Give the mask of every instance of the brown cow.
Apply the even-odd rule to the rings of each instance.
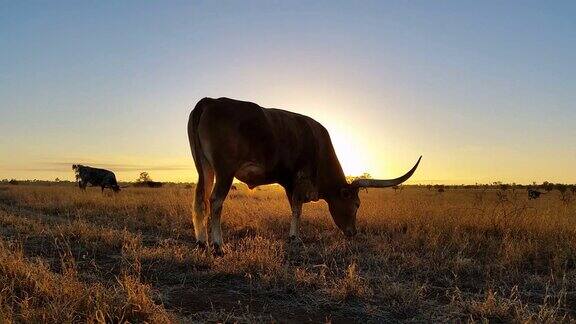
[[[230,189],[234,177],[247,184],[249,188],[267,184],[278,183],[285,189],[292,211],[290,238],[297,238],[300,216],[303,203],[325,199],[335,224],[349,237],[356,234],[356,213],[360,203],[358,192],[360,187],[389,187],[401,184],[412,176],[419,163],[420,159],[409,172],[398,178],[390,180],[358,179],[348,184],[334,150],[328,131],[319,123],[310,117],[278,109],[264,108],[254,103],[224,98],[204,98],[198,102],[190,115],[188,123],[188,132],[192,153],[199,176],[195,198],[193,221],[196,238],[200,246],[206,246],[209,226],[212,232],[212,242],[216,253],[221,254],[222,238],[220,217],[223,203]],[[206,214],[209,210],[210,224],[206,224]]]

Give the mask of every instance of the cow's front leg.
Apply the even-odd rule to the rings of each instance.
[[[216,183],[210,199],[210,221],[213,247],[215,255],[222,255],[222,249],[223,243],[221,225],[221,215],[223,203],[231,187],[233,176],[222,177],[217,174],[216,177]]]
[[[291,201],[291,206],[292,214],[290,228],[289,239],[292,240],[296,240],[299,238],[299,234],[300,220],[302,209],[302,202],[296,201],[293,198]]]

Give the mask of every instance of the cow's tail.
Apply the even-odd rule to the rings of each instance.
[[[202,238],[206,235],[201,224],[205,222],[204,217],[209,207],[209,196],[212,188],[214,176],[212,167],[206,158],[201,146],[198,130],[200,119],[206,107],[208,98],[206,98],[199,101],[191,112],[188,123],[188,136],[192,154],[198,175],[198,181],[196,186],[196,190],[194,206],[194,215],[193,219],[197,239],[202,241]]]
[[[199,176],[199,180],[203,178],[203,171],[205,162],[207,162],[202,151],[202,150],[198,133],[198,128],[201,116],[204,111],[206,99],[202,99],[197,103],[195,107],[192,111],[189,117],[188,124],[188,135],[191,151],[195,164]]]

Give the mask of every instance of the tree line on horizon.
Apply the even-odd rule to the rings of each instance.
[[[398,189],[402,187],[410,187],[425,188],[429,190],[450,189],[495,189],[504,190],[533,189],[542,190],[548,192],[552,191],[556,189],[562,193],[569,191],[576,193],[576,184],[556,183],[545,181],[539,184],[535,181],[530,184],[507,183],[500,181],[496,181],[489,183],[459,184],[403,184],[393,189]],[[196,182],[176,182],[172,181],[160,182],[153,180],[148,172],[144,171],[140,173],[138,178],[133,181],[119,181],[119,183],[127,184],[131,184],[138,187],[159,187],[163,185],[175,185],[179,184],[188,185],[192,185]],[[62,180],[58,178],[51,180],[27,179],[21,180],[13,178],[9,179],[5,178],[0,181],[1,185],[38,184],[52,184],[56,183],[67,184],[73,184],[77,181],[67,180]],[[347,181],[350,182],[360,178],[365,179],[372,179],[370,173],[364,173],[359,176],[346,176]]]

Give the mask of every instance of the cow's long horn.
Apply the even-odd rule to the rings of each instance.
[[[357,187],[365,187],[380,188],[396,186],[402,183],[410,178],[413,174],[417,168],[422,157],[421,155],[416,164],[412,168],[412,169],[402,176],[394,179],[381,180],[375,179],[357,179],[352,182],[350,186]]]
[[[123,185],[125,186],[120,186],[120,188],[127,188],[131,186],[129,185]]]

